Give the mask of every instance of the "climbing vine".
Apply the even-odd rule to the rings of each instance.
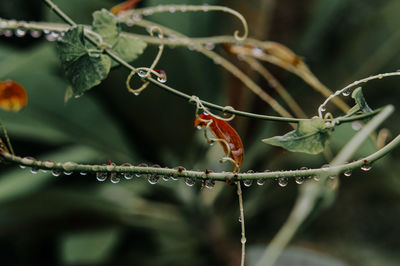
[[[111,161],[107,164],[82,164],[71,162],[42,161],[29,157],[15,155],[5,127],[1,144],[0,155],[4,163],[18,164],[22,168],[30,168],[31,173],[36,173],[40,170],[49,171],[55,176],[79,173],[83,176],[96,176],[97,180],[104,181],[109,178],[112,183],[119,183],[121,179],[131,180],[135,177],[145,177],[152,185],[161,180],[176,180],[183,179],[188,186],[192,186],[198,181],[206,188],[212,188],[217,180],[237,185],[241,215],[242,229],[242,256],[241,265],[244,265],[244,251],[246,239],[244,232],[244,215],[241,185],[250,186],[254,183],[262,186],[266,180],[277,180],[279,185],[285,187],[292,178],[297,184],[318,181],[320,187],[325,186],[340,174],[350,176],[354,169],[370,170],[373,163],[386,155],[400,144],[400,135],[396,137],[377,151],[365,157],[349,162],[353,154],[360,146],[394,110],[394,106],[388,105],[374,110],[367,103],[360,85],[372,80],[393,76],[400,76],[400,71],[379,74],[356,81],[339,90],[332,92],[315,77],[301,58],[288,48],[278,43],[261,41],[248,37],[248,28],[246,20],[240,13],[227,7],[206,5],[163,5],[138,9],[134,7],[134,0],[109,10],[103,9],[93,13],[93,21],[91,25],[83,25],[74,21],[50,0],[42,1],[67,24],[19,21],[0,19],[0,30],[4,36],[24,36],[28,30],[33,39],[45,34],[47,40],[54,42],[66,79],[71,83],[66,92],[66,100],[73,100],[80,97],[107,78],[112,68],[122,66],[130,72],[126,78],[126,90],[136,97],[151,84],[156,86],[195,105],[194,125],[204,130],[205,141],[211,145],[216,142],[220,143],[225,155],[219,161],[232,163],[234,169],[230,172],[214,172],[208,169],[200,170],[192,170],[180,165],[172,168],[133,162],[117,165]],[[165,46],[185,46],[206,56],[235,76],[255,94],[275,111],[279,116],[264,115],[238,110],[230,106],[221,106],[201,99],[195,95],[190,95],[168,85],[167,71],[156,69],[160,59],[163,55]],[[290,152],[300,152],[310,154],[320,154],[326,150],[333,130],[345,123],[362,120],[365,125],[342,150],[329,165],[319,167],[277,171],[256,171],[240,172],[245,149],[239,135],[229,124],[236,116],[278,122],[289,123],[294,129],[281,136],[267,136],[261,141],[268,145],[279,146]],[[146,20],[145,17],[156,13],[169,12],[210,12],[208,11],[224,12],[232,15],[242,23],[242,30],[235,30],[232,36],[219,36],[195,38],[188,37],[167,27]],[[269,62],[298,76],[327,99],[316,109],[316,116],[307,118],[301,107],[272,74],[260,63]],[[227,52],[236,55],[266,79],[288,105],[290,110],[285,108],[236,66],[213,50],[214,46],[223,44]],[[27,97],[24,88],[15,81],[0,81],[0,107],[7,110],[17,111],[27,104]],[[135,66],[135,60],[144,53],[149,45],[155,45],[159,48],[151,66]],[[129,27],[136,26],[148,30],[148,36],[124,31],[122,24]],[[343,115],[335,116],[326,108],[330,100],[337,107],[343,111]],[[354,105],[350,108],[337,96],[350,97],[354,100]],[[262,260],[271,262],[277,253],[264,255]],[[222,116],[214,114],[214,110],[222,112]],[[141,85],[134,78],[139,77]],[[313,196],[314,201],[317,197],[317,192]],[[291,237],[289,233],[286,239]]]

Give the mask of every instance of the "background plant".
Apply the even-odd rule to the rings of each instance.
[[[97,241],[98,237],[106,237],[109,241],[109,258],[101,258],[101,261],[121,259],[132,254],[123,247],[124,240],[130,248],[131,238],[126,236],[126,231],[136,237],[145,225],[150,235],[140,237],[150,242],[141,245],[159,253],[160,264],[184,262],[188,259],[181,255],[183,248],[194,263],[202,265],[208,260],[213,261],[229,259],[229,250],[233,250],[232,254],[237,254],[237,249],[229,247],[236,241],[230,241],[230,236],[235,239],[239,225],[235,223],[237,214],[236,205],[232,207],[234,193],[224,186],[218,186],[211,191],[199,192],[180,185],[164,183],[155,188],[143,183],[141,188],[140,182],[125,182],[121,187],[102,185],[94,182],[94,178],[59,179],[57,183],[47,175],[38,176],[23,175],[19,169],[14,176],[9,173],[3,176],[2,194],[7,208],[3,208],[5,217],[15,217],[15,214],[27,213],[26,217],[21,217],[21,223],[8,224],[16,228],[26,228],[27,232],[31,232],[29,228],[41,228],[55,244],[51,253],[56,254],[61,250],[65,260],[79,259],[79,249],[72,249],[81,243],[88,248],[88,241]],[[21,155],[43,154],[43,158],[64,161],[69,161],[73,157],[74,161],[93,162],[112,160],[122,163],[126,161],[135,162],[143,161],[175,166],[185,161],[185,166],[202,169],[209,166],[217,170],[224,165],[214,165],[216,156],[211,154],[204,158],[205,149],[202,138],[193,139],[193,145],[182,145],[182,143],[191,143],[193,111],[189,105],[154,88],[149,92],[141,94],[140,98],[124,95],[124,70],[111,72],[111,77],[101,86],[75,101],[71,101],[64,107],[62,103],[64,91],[67,85],[61,72],[57,75],[52,70],[60,64],[53,53],[52,46],[42,40],[26,49],[26,55],[22,52],[9,52],[9,46],[5,46],[2,55],[2,73],[6,76],[25,83],[30,96],[30,103],[22,115],[3,114],[3,119],[13,138],[14,145]],[[223,86],[223,81],[218,82],[217,73],[212,64],[199,55],[190,53],[190,57],[181,55],[190,51],[176,48],[165,53],[159,64],[168,72],[168,83],[177,88],[196,88],[195,94],[203,98],[214,99],[213,102],[229,101],[227,105],[237,106],[238,102],[244,105],[242,109],[251,111],[251,106],[266,106],[251,104],[251,94],[245,96],[248,100],[242,101],[248,90],[238,90],[227,98],[214,89]],[[267,169],[294,169],[305,165],[318,167],[323,164],[323,159],[295,154],[271,155],[279,151],[259,144],[259,139],[281,133],[290,129],[278,129],[279,124],[269,123],[257,124],[264,132],[258,134],[249,128],[257,127],[256,121],[237,118],[237,126],[245,137],[246,153],[246,169],[262,170]],[[291,206],[284,202],[294,195],[294,185],[289,185],[284,191],[275,186],[246,189],[248,206],[247,211],[249,216],[250,240],[252,230],[254,239],[264,231],[267,239],[274,232],[286,216],[285,209]],[[387,158],[380,164],[389,165],[388,172],[384,172],[385,180],[378,180],[374,174],[369,174],[363,182],[353,175],[342,188],[352,194],[356,191],[379,194],[374,200],[372,205],[362,197],[355,199],[361,201],[350,211],[367,209],[367,213],[373,216],[375,203],[395,196],[395,177],[393,170],[394,164]],[[396,49],[389,49],[397,37],[391,34],[391,30],[396,21],[391,19],[389,24],[380,26],[387,31],[388,39],[382,38],[383,47],[371,55],[380,60],[369,59],[375,64],[360,64],[370,53],[361,51],[355,39],[353,43],[361,57],[358,58],[344,56],[348,53],[354,54],[347,45],[343,45],[343,49],[335,48],[334,51],[340,51],[344,55],[337,57],[336,62],[343,62],[348,58],[350,64],[368,66],[377,69],[367,70],[347,80],[351,81],[375,73],[396,69]],[[306,240],[313,245],[326,241],[325,246],[332,248],[331,252],[351,258],[368,247],[360,243],[357,248],[345,246],[345,239],[336,239],[323,230],[332,223],[342,231],[333,207],[327,216],[318,217],[323,224],[313,219],[310,231],[301,233],[297,241]],[[340,76],[340,69],[344,67],[332,68],[313,66],[309,60],[320,60],[325,63],[330,59],[315,54],[314,46],[303,44],[308,48],[301,51],[299,47],[298,54],[304,55],[312,69],[317,69],[317,76],[333,87],[340,87],[345,84],[346,77]],[[369,84],[367,99],[371,106],[381,106],[388,103],[396,104],[395,99],[394,80],[388,79]],[[378,241],[381,234],[380,227],[376,231],[377,236],[371,240],[374,259],[397,261],[390,252],[390,247],[395,247],[396,242]],[[100,215],[103,219],[82,219],[82,224],[63,226],[50,230],[47,224],[59,224],[67,217],[75,217],[82,212]],[[291,92],[298,98],[316,97],[318,101],[305,112],[313,114],[320,101],[320,96],[302,85],[304,89]],[[333,147],[342,147],[346,139],[339,136],[351,136],[352,129],[347,126],[333,133],[340,135],[333,136]],[[316,5],[321,9],[315,14],[322,14],[326,9],[336,15],[335,10],[351,10],[351,4],[339,4],[329,7],[321,3]],[[166,224],[171,215],[161,216],[166,206],[177,213],[180,223],[174,220],[170,224]],[[43,201],[50,198],[55,207],[48,210],[36,211]],[[305,27],[318,32],[327,16],[316,16],[315,28]],[[184,239],[192,239],[194,243],[191,252],[186,242],[173,244],[179,234]],[[155,53],[146,52],[150,58],[140,58],[137,65],[145,65],[151,63]],[[356,231],[363,237],[363,233],[348,226],[353,223],[343,222],[350,235],[349,239],[358,239],[353,237]],[[20,45],[24,42],[32,42],[31,38],[12,39],[2,38],[7,43],[14,42]],[[171,111],[171,116],[178,115],[177,119],[162,119],[159,113],[166,109]],[[296,87],[303,83],[292,77],[295,81],[286,81],[288,88]],[[219,19],[216,14],[200,14],[199,19]],[[395,3],[382,6],[382,12],[393,12]],[[180,62],[175,58],[190,59],[190,62],[179,63],[175,69],[170,62]],[[154,257],[148,258],[144,255],[134,257],[155,264]],[[319,227],[324,239],[312,238]],[[213,235],[207,230],[217,230],[218,239],[206,239]],[[90,12],[86,12],[78,20],[82,22],[90,18]],[[298,47],[292,39],[293,45],[277,37],[272,39],[280,41],[292,47]],[[28,59],[37,62],[40,57],[40,68],[28,63]],[[68,12],[69,3],[60,2],[66,12],[72,14],[77,12]],[[70,233],[87,228],[91,232],[83,234]],[[96,7],[88,5],[92,11],[108,5],[95,3],[100,5]],[[151,236],[157,231],[163,232],[161,239]],[[385,201],[386,213],[395,213]],[[235,80],[235,85],[227,86],[227,92],[238,86]],[[189,21],[198,15],[191,14],[185,18]],[[19,236],[12,243],[16,251]],[[379,245],[388,245],[381,254]],[[387,91],[374,89],[374,85],[380,88],[388,87]],[[148,108],[150,102],[154,112],[142,110]],[[193,69],[184,69],[181,65],[191,65]],[[102,121],[93,121],[93,117],[103,117]],[[41,241],[41,237],[35,237],[35,245]],[[388,219],[386,228],[391,228],[390,221],[394,219]],[[339,198],[337,208],[344,207]],[[369,151],[365,150],[364,156],[373,150],[372,144]],[[322,42],[324,38],[309,38]],[[206,70],[201,68],[202,62],[207,65]],[[202,150],[187,150],[191,146]],[[161,103],[155,104],[157,98],[162,98]],[[272,205],[259,204],[266,200]],[[380,62],[386,69],[377,68]],[[344,40],[350,43],[348,36],[343,36]],[[160,131],[166,139],[159,139]],[[379,166],[374,166],[372,171],[378,171]],[[271,221],[271,225],[264,225],[266,220]],[[10,240],[14,236],[11,231],[8,236]],[[193,224],[194,220],[201,221],[201,224]],[[10,18],[18,18],[18,14],[13,14]],[[171,15],[167,16],[163,19],[170,21]],[[359,258],[355,257],[353,263],[358,263]],[[115,197],[115,193],[122,195],[119,199]],[[324,71],[329,74],[330,80],[325,76]],[[211,211],[216,211],[219,215],[212,215]],[[265,239],[259,239],[260,243],[266,243]],[[43,248],[43,252],[49,253],[49,249]],[[364,12],[359,12],[359,17],[363,17]],[[246,123],[255,123],[247,128]],[[20,18],[27,21],[27,15]],[[207,29],[207,23],[200,23]],[[220,244],[215,248],[211,243]],[[372,184],[368,189],[368,179]],[[384,58],[392,59],[385,63]],[[35,259],[25,255],[28,260]],[[368,49],[363,41],[364,50]],[[364,215],[359,215],[356,220],[360,219]],[[129,149],[126,143],[132,143]],[[51,261],[52,257],[44,256]],[[49,152],[60,154],[44,154]],[[335,84],[338,80],[343,83]],[[369,226],[365,231],[370,232]],[[288,6],[285,10],[292,10]],[[338,69],[337,73],[331,69]],[[158,243],[156,250],[154,243]],[[351,250],[350,255],[345,252]],[[273,197],[270,193],[278,195]],[[173,56],[174,60],[168,58]],[[121,126],[125,131],[120,130]],[[214,226],[220,224],[224,226]]]

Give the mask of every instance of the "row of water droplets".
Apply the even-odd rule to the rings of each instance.
[[[39,38],[43,36],[44,36],[46,40],[52,42],[58,40],[58,38],[63,36],[65,32],[61,32],[46,30],[31,30],[27,29],[20,27],[22,28],[12,29],[0,29],[0,36],[7,37],[13,37],[13,36],[21,38],[29,35],[30,37],[35,38]]]
[[[180,166],[175,167],[176,172],[165,175],[157,173],[147,173],[143,174],[139,173],[119,172],[113,172],[113,171],[117,164],[109,162],[111,163],[102,165],[106,167],[107,171],[103,172],[96,172],[96,179],[101,182],[103,182],[109,179],[111,183],[115,184],[119,183],[122,179],[130,180],[136,177],[136,178],[145,177],[150,184],[157,184],[160,179],[165,181],[174,180],[174,181],[178,180],[177,176],[181,174],[186,170],[184,167]],[[49,160],[40,162],[39,165],[43,166],[46,168],[50,169],[52,175],[57,177],[63,174],[68,176],[72,174],[78,164],[71,162],[59,163]],[[316,181],[320,180],[320,176],[299,176],[294,178],[296,184],[302,184],[307,180],[312,179]],[[25,157],[21,159],[20,168],[25,169],[27,164],[31,164],[36,161],[33,157]],[[211,189],[215,184],[215,180],[209,179],[202,179],[202,183],[203,187]],[[287,177],[276,178],[279,186],[284,187],[288,185],[290,179]],[[194,186],[196,182],[196,179],[192,177],[185,177],[184,180],[185,184],[189,186]],[[366,160],[360,169],[364,171],[369,171],[372,167]],[[157,164],[149,165],[145,163],[141,163],[137,167],[144,167],[161,168],[161,166]],[[245,187],[249,187],[253,185],[254,180],[250,179],[246,179],[242,181]],[[39,173],[39,166],[31,166],[30,171],[33,175]],[[352,169],[350,169],[343,172],[343,176],[350,177],[352,173]],[[258,179],[254,182],[260,186],[264,185],[265,181],[264,179]],[[327,164],[322,166],[323,170],[329,171],[330,165]],[[120,166],[127,167],[134,167],[129,163],[125,163]],[[212,171],[206,169],[204,173],[207,177]],[[337,175],[327,175],[331,179],[335,179]],[[80,175],[84,176],[88,174],[87,172],[80,172]],[[307,166],[299,169],[302,170],[308,170]],[[252,174],[254,170],[248,170],[247,173]],[[47,172],[50,170],[40,169],[43,172]],[[263,172],[270,172],[270,170],[266,170]],[[57,169],[53,167],[58,166]]]

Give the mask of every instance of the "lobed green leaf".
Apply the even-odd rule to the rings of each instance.
[[[290,132],[282,136],[277,136],[270,138],[264,139],[262,140],[264,143],[285,148],[287,150],[294,152],[301,152],[311,154],[317,154],[323,151],[328,140],[331,132],[331,128],[325,124],[324,120],[318,117],[316,117],[309,120],[300,121],[297,129]]]

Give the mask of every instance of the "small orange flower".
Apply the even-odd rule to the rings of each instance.
[[[1,108],[8,111],[18,111],[22,109],[27,103],[28,99],[27,94],[23,86],[20,84],[14,81],[10,80],[5,80],[7,81],[0,81],[0,108]]]

